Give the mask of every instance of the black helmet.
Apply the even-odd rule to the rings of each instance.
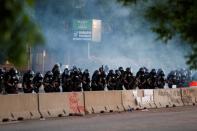
[[[73,72],[78,72],[78,70],[76,66],[73,66],[72,71]]]
[[[121,75],[121,72],[119,70],[115,70],[115,74],[117,75]]]
[[[164,71],[160,68],[159,70],[158,68],[157,74],[160,75],[158,74],[163,75],[164,75]]]
[[[12,68],[9,70],[9,74],[12,75],[17,75],[18,74],[18,70],[17,72],[16,68]]]
[[[148,68],[144,67],[143,67],[145,71],[145,73],[149,73],[149,72]]]
[[[174,76],[176,76],[176,70],[175,72],[174,70],[170,72],[169,75]]]
[[[98,69],[97,71],[96,69],[93,74],[94,75],[98,75],[99,73]]]
[[[125,70],[122,68],[124,67],[119,67],[119,69],[118,67],[119,71]]]
[[[65,68],[63,73],[66,75],[69,75],[69,71],[68,68]]]
[[[37,77],[39,79],[43,79],[43,75],[39,72],[37,73],[36,73],[35,77]]]
[[[131,72],[131,70],[128,66],[126,69],[126,72]]]
[[[89,74],[89,73],[88,69],[85,69],[84,72],[85,74]]]
[[[35,74],[33,70],[29,70],[27,73],[29,77],[34,77]]]
[[[47,71],[46,74],[47,77],[52,77],[53,75],[52,71]]]
[[[110,69],[112,70],[109,70],[109,74],[114,74],[114,70]]]
[[[155,74],[156,74],[156,69],[153,68],[150,73]]]
[[[60,66],[57,62],[57,64],[55,64],[53,68],[60,68]]]
[[[157,73],[159,73],[163,71],[160,67],[157,71]]]
[[[141,67],[139,70],[140,72],[145,73],[145,68]]]
[[[53,73],[56,74],[60,74],[60,65],[59,64],[55,64],[52,70]]]

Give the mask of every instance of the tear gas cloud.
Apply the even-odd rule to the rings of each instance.
[[[70,66],[75,65],[83,69],[87,68],[91,70],[98,69],[99,66],[103,65],[107,65],[111,68],[114,69],[120,66],[129,67],[135,72],[141,67],[145,66],[150,69],[153,68],[163,68],[165,72],[178,68],[187,68],[184,56],[188,54],[189,48],[181,42],[178,38],[170,41],[166,44],[156,40],[156,35],[150,31],[150,25],[143,17],[143,10],[151,3],[142,2],[131,7],[122,7],[120,3],[118,3],[114,0],[43,0],[36,2],[36,9],[35,14],[37,22],[43,31],[46,42],[45,48],[47,49],[47,53],[53,54],[54,64],[56,63],[69,64]],[[89,51],[90,57],[88,58],[88,41],[73,41],[72,38],[73,33],[72,30],[72,21],[75,19],[98,19],[102,20],[102,39],[100,43],[89,42]],[[46,68],[51,69],[53,65],[49,64],[46,64]]]

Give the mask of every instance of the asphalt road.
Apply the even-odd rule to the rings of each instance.
[[[76,116],[72,116],[59,118],[55,118],[42,120],[31,120],[19,122],[6,123],[0,124],[0,131],[197,131],[197,106],[189,107],[181,107],[171,108],[155,109],[140,111],[126,112],[118,113],[98,114],[83,116],[84,117]]]

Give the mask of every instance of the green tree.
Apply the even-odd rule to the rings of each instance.
[[[0,23],[0,62],[3,63],[7,60],[17,66],[24,66],[27,62],[28,57],[27,52],[28,48],[37,45],[35,44],[40,44],[44,42],[44,40],[40,31],[38,27],[35,23],[33,19],[32,13],[33,11],[34,0],[0,0],[0,12],[1,16]]]
[[[175,37],[179,37],[182,41],[184,43],[186,43],[190,45],[192,49],[192,52],[186,57],[187,61],[187,64],[193,69],[197,69],[197,1],[195,0],[150,0],[152,1],[148,3],[148,1],[146,2],[150,5],[145,9],[144,15],[146,19],[150,22],[152,31],[156,33],[158,35],[158,39],[159,39],[165,42]],[[123,5],[127,6],[133,4],[133,3],[138,4],[139,1],[142,1],[140,0],[117,0],[121,2],[122,2]]]

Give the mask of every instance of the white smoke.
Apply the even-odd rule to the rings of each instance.
[[[136,72],[140,67],[145,66],[150,69],[153,68],[162,68],[166,71],[172,70],[178,68],[187,68],[184,57],[189,50],[189,47],[185,46],[178,39],[170,40],[168,45],[156,40],[156,35],[151,32],[149,24],[144,20],[143,15],[144,8],[146,8],[146,3],[140,3],[131,7],[122,7],[120,3],[118,3],[114,0],[85,0],[81,1],[81,5],[76,5],[77,1],[53,0],[42,1],[38,1],[36,5],[36,13],[37,21],[41,26],[46,39],[46,47],[49,53],[55,54],[53,56],[54,64],[59,62],[66,65],[77,65],[83,69],[88,68],[91,70],[96,69],[102,65],[109,65],[110,68],[116,68],[120,66],[127,67],[131,67]],[[73,19],[101,19],[103,23],[102,41],[99,43],[94,43],[90,42],[90,59],[88,59],[88,42],[84,41],[77,42],[72,40],[72,29],[71,25]],[[50,70],[53,65],[46,64]]]

